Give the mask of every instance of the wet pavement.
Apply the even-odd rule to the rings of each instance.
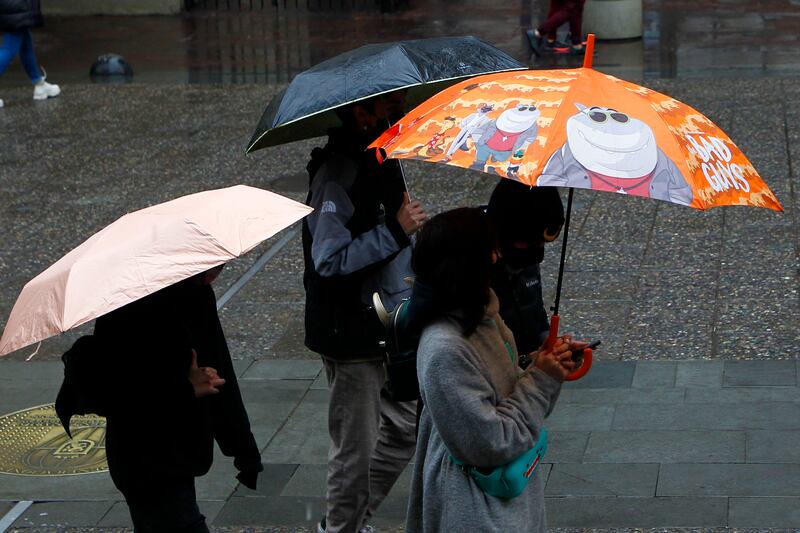
[[[704,532],[723,533],[728,527],[798,528],[800,458],[794,445],[800,433],[797,352],[800,341],[800,222],[798,218],[800,131],[797,26],[800,15],[798,1],[646,2],[644,40],[599,45],[598,68],[645,84],[694,106],[720,125],[745,152],[786,209],[784,213],[735,206],[700,212],[660,202],[587,191],[576,192],[561,322],[580,337],[602,339],[598,365],[584,380],[568,386],[550,423],[554,438],[546,468],[551,525],[560,533],[587,527],[705,527]],[[458,2],[410,2],[410,9],[386,16],[369,9],[299,13],[279,1],[279,17],[256,13],[194,11],[180,17],[53,19],[36,35],[41,59],[65,93],[55,101],[33,102],[17,65],[0,82],[0,94],[7,104],[0,112],[0,328],[23,284],[93,233],[126,212],[192,192],[240,183],[263,187],[302,201],[308,181],[303,167],[316,139],[244,154],[244,148],[267,101],[293,73],[332,54],[370,40],[474,33],[527,61],[520,30],[542,6],[535,3]],[[318,358],[303,347],[302,250],[297,236],[275,250],[285,231],[227,267],[216,284],[221,296],[267,251],[278,251],[220,311],[267,470],[256,493],[237,486],[229,460],[218,458],[211,473],[198,482],[204,509],[219,532],[306,531],[321,512],[327,397]],[[19,499],[36,501],[11,531],[120,531],[130,520],[106,474],[40,479],[0,474],[0,519]],[[33,361],[24,363],[33,346],[0,360],[0,415],[53,401],[61,377],[60,355],[88,326],[44,342]],[[488,176],[409,161],[409,188],[433,214],[456,206],[485,204],[495,181]],[[117,86],[88,84],[88,68],[96,54],[120,52],[133,62],[137,83]],[[400,484],[377,519],[382,531],[401,531],[406,485]],[[558,249],[549,247],[543,269],[547,301],[552,300]],[[579,61],[565,56],[558,65]]]
[[[88,82],[91,63],[102,53],[121,53],[133,65],[136,81],[144,83],[285,83],[301,70],[360,44],[446,35],[476,35],[536,68],[579,66],[581,58],[567,56],[532,58],[521,31],[540,21],[547,1],[496,2],[492,0],[464,0],[459,2],[411,0],[396,13],[384,14],[366,0],[282,0],[276,3],[244,0],[195,2],[199,8],[175,17],[50,17],[45,27],[34,32],[40,60],[53,80],[74,84]],[[800,76],[800,3],[792,0],[643,0],[644,38],[621,42],[607,41],[598,45],[596,68],[630,80],[673,78]],[[12,65],[0,88],[25,81],[21,67]]]

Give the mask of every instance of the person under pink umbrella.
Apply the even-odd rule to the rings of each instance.
[[[75,399],[89,397],[93,406],[100,406],[107,419],[106,450],[110,474],[114,483],[126,499],[136,533],[165,533],[169,532],[206,533],[208,529],[197,504],[194,479],[208,472],[212,463],[215,440],[224,455],[233,456],[239,482],[255,490],[259,471],[263,470],[260,453],[251,429],[216,308],[216,299],[211,284],[223,269],[219,266],[172,285],[98,318],[88,353],[67,353],[65,374],[72,374],[70,366],[76,360],[92,358],[94,368],[90,375],[72,381],[66,380],[56,403],[56,409],[62,419],[78,412]]]

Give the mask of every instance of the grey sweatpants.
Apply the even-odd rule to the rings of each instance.
[[[331,440],[328,457],[326,533],[356,533],[363,527],[386,496],[413,455],[416,443],[416,402],[392,402],[385,389],[385,374],[381,361],[351,363],[331,361],[323,358],[330,391],[328,426]]]

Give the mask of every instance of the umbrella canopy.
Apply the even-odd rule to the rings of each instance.
[[[560,70],[527,70],[479,76],[450,87],[415,108],[371,145],[392,158],[411,158],[477,170],[520,181],[531,186],[542,185],[591,189],[654,198],[701,209],[725,205],[747,205],[782,210],[776,197],[760,177],[749,160],[720,128],[698,111],[666,95],[588,68]]]
[[[413,106],[458,80],[481,74],[525,68],[522,64],[504,52],[474,37],[446,37],[367,45],[329,59],[297,75],[286,89],[271,100],[263,114],[248,146],[247,152],[298,140],[325,135],[328,129],[340,123],[334,111],[338,107],[399,89],[408,89],[407,102]]]
[[[127,214],[94,235],[25,285],[14,306],[0,341],[0,356],[75,327],[170,285],[244,254],[266,239],[308,214],[312,208],[259,188],[240,185],[228,188],[197,193]]]
[[[562,186],[570,188],[563,235],[561,258],[550,332],[546,345],[553,346],[558,332],[560,301],[574,188],[583,188],[653,198],[703,210],[722,205],[748,205],[783,211],[778,201],[747,158],[720,128],[698,111],[666,95],[590,69],[595,35],[589,35],[583,68],[559,70],[531,70],[482,75],[454,85],[425,101],[384,133],[369,147],[378,149],[379,157],[409,158],[467,168],[516,180],[531,186]],[[582,377],[591,367],[590,349],[583,367],[566,378],[572,380]]]

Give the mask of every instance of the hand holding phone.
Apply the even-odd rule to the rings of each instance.
[[[590,349],[594,350],[601,344],[601,340],[596,340],[591,342],[587,345],[583,347],[572,350],[572,356],[573,360],[578,361],[583,357],[584,349]]]

